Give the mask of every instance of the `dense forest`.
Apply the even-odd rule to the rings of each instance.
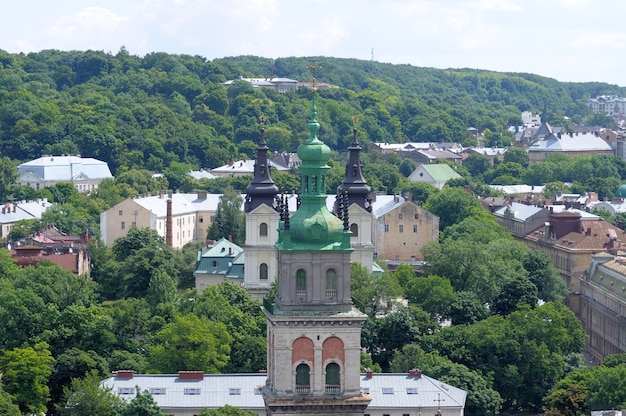
[[[123,48],[115,55],[97,51],[67,52],[52,50],[17,55],[0,51],[0,154],[20,162],[47,154],[79,154],[107,161],[114,175],[137,167],[161,172],[180,163],[197,168],[213,168],[240,157],[254,157],[254,142],[258,139],[259,115],[267,119],[267,143],[273,152],[293,151],[306,136],[310,91],[304,88],[282,95],[268,89],[254,89],[248,82],[239,81],[226,88],[220,83],[241,77],[286,77],[304,81],[311,81],[312,75],[307,69],[313,58],[287,58],[273,60],[249,56],[207,60],[199,56],[152,53],[142,57],[131,55]],[[510,74],[466,69],[442,70],[338,58],[316,58],[322,68],[316,75],[317,81],[333,84],[340,88],[320,89],[318,118],[322,126],[320,135],[333,150],[344,151],[349,143],[354,115],[358,117],[360,140],[366,151],[371,142],[393,142],[416,141],[473,143],[468,127],[504,134],[507,125],[521,125],[520,112],[527,110],[541,113],[543,118],[553,124],[581,123],[591,118],[585,101],[599,94],[626,95],[626,89],[602,83],[564,83],[530,74]]]
[[[372,142],[421,141],[475,143],[468,127],[488,132],[498,140],[512,140],[506,126],[521,124],[520,111],[538,112],[553,125],[610,123],[605,116],[589,114],[586,99],[601,94],[626,95],[626,89],[600,83],[564,83],[530,74],[509,74],[465,69],[441,70],[355,60],[318,57],[317,80],[339,88],[319,88],[318,107],[319,135],[334,151],[327,182],[332,193],[345,174],[338,155],[348,147],[356,115],[366,178],[374,190],[387,193],[410,192],[414,200],[441,218],[441,236],[423,250],[429,266],[419,278],[410,264],[376,277],[355,263],[352,267],[352,294],[355,305],[369,316],[362,334],[362,365],[378,371],[404,371],[417,366],[429,375],[467,390],[467,416],[546,411],[552,416],[567,415],[626,404],[626,358],[617,355],[596,368],[585,368],[582,352],[585,336],[580,323],[563,303],[565,287],[547,257],[513,240],[463,187],[468,185],[479,194],[489,193],[486,183],[548,184],[547,192],[563,190],[563,181],[571,181],[573,190],[596,190],[608,195],[626,178],[625,162],[611,156],[557,157],[529,167],[526,152],[513,148],[495,165],[477,154],[456,169],[464,176],[442,190],[405,180],[415,166],[411,160],[382,159],[367,151]],[[248,56],[208,60],[203,57],[154,53],[138,58],[122,48],[118,53],[46,51],[15,55],[0,51],[0,197],[3,201],[44,197],[56,203],[39,222],[19,223],[9,237],[16,240],[49,223],[68,233],[88,232],[97,237],[99,213],[130,195],[165,189],[200,189],[227,194],[235,207],[250,178],[228,178],[195,182],[186,174],[192,169],[217,167],[235,158],[254,158],[260,127],[259,116],[264,115],[267,143],[273,152],[292,151],[306,138],[311,94],[306,87],[282,95],[238,80],[227,88],[220,83],[241,77],[284,77],[307,81],[313,76],[307,69],[313,58],[268,59]],[[91,242],[92,275],[78,277],[48,262],[19,269],[6,250],[0,250],[0,414],[123,415],[160,414],[146,392],[127,405],[110,392],[98,389],[99,380],[118,368],[159,374],[194,369],[209,372],[256,372],[266,365],[265,321],[259,307],[242,288],[226,283],[196,292],[192,274],[198,244],[172,251],[155,231],[133,229],[110,248]],[[14,185],[16,164],[44,154],[79,154],[108,162],[116,179],[104,181],[96,192],[82,196],[68,183],[37,191]],[[243,237],[228,220],[211,227],[212,238],[228,235]],[[282,191],[299,185],[295,174],[271,174]],[[399,296],[407,300],[408,307],[394,302]]]

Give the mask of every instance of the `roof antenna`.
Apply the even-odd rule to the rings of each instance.
[[[374,48],[372,48],[371,51],[371,61],[374,61]]]

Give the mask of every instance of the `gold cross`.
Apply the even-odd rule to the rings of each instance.
[[[315,56],[312,60],[313,64],[309,66],[306,66],[306,69],[311,71],[312,75],[312,92],[314,93],[316,92],[316,88],[317,82],[315,76],[316,72],[321,70],[323,66],[317,65],[315,64],[316,60]]]

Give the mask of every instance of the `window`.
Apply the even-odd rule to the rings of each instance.
[[[403,219],[403,214],[401,213],[399,213],[398,217],[399,219]]]
[[[393,387],[383,387],[382,389],[382,393],[385,394],[394,394],[394,390]]]
[[[337,274],[335,269],[330,268],[326,272],[326,296],[329,297],[336,297],[337,295]]]
[[[413,225],[413,232],[416,233],[417,233],[418,229],[417,225]]]
[[[201,216],[199,216],[199,223],[203,223],[203,217]]]
[[[122,395],[131,394],[135,394],[135,388],[131,387],[122,387],[118,388],[118,394]]]
[[[229,388],[229,395],[240,395],[241,393],[241,388]]]
[[[255,388],[254,391],[254,395],[260,395],[261,393],[261,392],[259,388]]]
[[[399,226],[399,233],[403,233],[403,226],[401,223]]]
[[[350,231],[352,232],[352,236],[355,237],[359,236],[358,235],[358,225],[355,223],[353,223],[350,227]]]
[[[417,213],[415,213],[414,216],[415,219],[419,219],[419,214]]]
[[[199,388],[185,388],[184,391],[184,395],[200,395],[201,391],[201,389]]]
[[[415,387],[407,387],[406,390],[407,394],[418,394],[418,389]]]
[[[164,388],[150,388],[149,391],[151,395],[162,395],[166,394],[166,389]]]
[[[119,216],[122,216],[123,214],[123,210],[119,210],[118,213]]]
[[[334,363],[329,363],[326,368],[325,393],[335,394],[340,393],[341,388],[340,384],[340,368],[338,364]]]
[[[310,369],[307,364],[301,363],[296,368],[296,393],[308,393],[310,390]]]
[[[306,292],[306,272],[302,269],[298,269],[296,273],[296,296],[305,296]]]
[[[126,225],[124,221],[122,221],[121,224],[121,228],[123,231],[126,227]]]
[[[365,387],[364,389],[363,387],[363,392],[366,394],[370,394],[370,389],[369,387]]]
[[[384,226],[384,231],[385,233],[389,232],[389,226],[390,225],[386,224]]]
[[[266,223],[261,223],[259,227],[259,236],[262,237],[267,237],[268,235],[268,227]]]
[[[217,262],[218,261],[214,260],[212,262],[212,267],[215,268],[217,267]]]
[[[262,280],[267,280],[268,278],[268,266],[266,263],[262,263],[259,267],[259,278]]]

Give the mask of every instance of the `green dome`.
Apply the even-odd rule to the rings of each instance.
[[[615,197],[620,198],[626,199],[626,184],[622,184],[618,189],[615,194]]]

